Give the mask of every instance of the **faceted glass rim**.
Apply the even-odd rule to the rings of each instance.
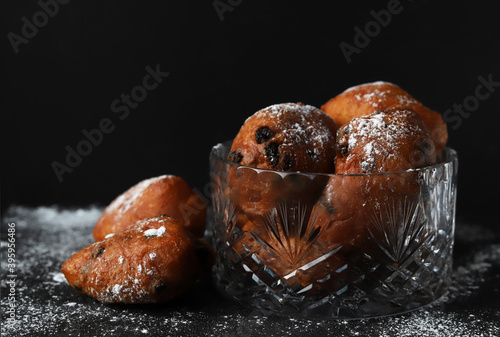
[[[457,151],[449,147],[444,147],[441,152],[437,157],[438,164],[427,166],[420,168],[412,169],[401,171],[396,171],[377,173],[360,173],[352,174],[304,172],[298,171],[280,171],[269,169],[257,168],[236,163],[227,160],[227,158],[221,156],[222,150],[226,155],[230,148],[233,140],[229,140],[213,146],[210,155],[210,159],[215,159],[226,165],[231,165],[239,169],[249,169],[258,173],[265,172],[271,172],[282,176],[283,177],[290,175],[300,175],[307,176],[311,178],[315,176],[338,177],[372,176],[382,176],[404,174],[409,174],[417,172],[431,171],[457,162],[458,160]]]

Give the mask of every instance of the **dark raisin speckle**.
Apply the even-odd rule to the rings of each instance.
[[[258,129],[255,134],[255,138],[257,143],[260,144],[268,140],[272,137],[273,137],[273,133],[269,128],[264,126]]]
[[[336,143],[337,151],[340,156],[345,156],[348,151],[348,137],[347,135],[350,131],[350,127],[346,126],[337,131],[337,139]]]
[[[278,164],[279,160],[279,144],[274,142],[271,142],[265,146],[265,155],[271,166],[271,167],[275,167]]]
[[[291,168],[293,163],[292,159],[290,155],[286,154],[282,162],[282,170],[285,171],[289,170]]]
[[[306,153],[310,156],[309,157],[313,158],[317,156],[316,155],[313,150],[309,149],[306,149]]]
[[[156,285],[155,288],[156,293],[159,294],[164,291],[167,287],[166,283],[163,283]]]
[[[342,145],[339,143],[337,143],[337,149],[340,155],[343,156],[348,152],[348,146],[346,145]]]
[[[243,158],[242,154],[236,151],[233,151],[229,154],[228,159],[231,162],[237,163],[240,163]]]
[[[105,248],[101,246],[97,247],[97,248],[93,250],[93,254],[92,254],[94,258],[98,257],[98,256],[102,255],[103,251],[104,253]]]

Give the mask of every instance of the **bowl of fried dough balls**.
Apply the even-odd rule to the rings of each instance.
[[[213,245],[217,254],[213,274],[218,288],[225,295],[271,314],[324,319],[347,319],[394,315],[418,309],[437,300],[445,294],[450,283],[456,196],[457,156],[455,151],[447,147],[447,127],[440,114],[424,105],[399,86],[388,82],[374,82],[351,87],[328,101],[320,108],[301,103],[282,103],[265,107],[248,117],[232,140],[214,146],[210,156],[212,196]]]

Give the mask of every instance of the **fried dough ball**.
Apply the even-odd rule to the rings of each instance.
[[[245,166],[282,171],[295,171],[324,173],[333,172],[334,158],[335,154],[333,150],[337,126],[331,118],[315,107],[298,103],[284,103],[270,106],[257,112],[246,120],[233,142],[228,160]]]
[[[342,245],[366,248],[371,234],[375,234],[375,230],[372,226],[380,220],[385,221],[386,217],[398,211],[400,206],[418,200],[419,191],[417,181],[418,173],[409,171],[396,173],[389,175],[340,175],[332,176],[315,206],[314,212],[317,219],[317,225],[322,228],[317,242],[325,252]]]
[[[192,237],[179,221],[167,216],[159,216],[152,218],[140,220],[126,229],[103,240],[86,247],[79,252],[75,254],[62,265],[62,271],[71,287],[81,293],[85,294],[105,303],[152,303],[169,301],[183,294],[197,278],[203,270],[211,267],[214,262],[214,253],[209,245],[202,239]]]
[[[228,173],[230,196],[234,201],[238,212],[246,214],[250,220],[260,219],[275,208],[278,201],[286,202],[299,200],[304,203],[314,203],[327,180],[320,177],[313,179],[295,171],[328,173],[334,171],[335,151],[335,134],[338,127],[333,120],[317,108],[299,103],[285,103],[270,106],[259,111],[247,119],[234,140],[228,156],[228,161],[238,164],[228,168]],[[279,174],[274,171],[286,171],[287,173]]]
[[[366,116],[354,118],[340,128],[337,134],[337,145],[336,174],[377,173],[403,171],[433,165],[437,162],[433,141],[422,118],[411,110],[387,110],[385,111],[378,111]]]
[[[300,104],[287,103],[270,106],[257,112],[246,121],[234,140],[227,160],[239,165],[228,166],[228,195],[239,217],[235,225],[245,232],[235,250],[242,256],[254,254],[283,277],[291,272],[298,257],[294,255],[296,245],[294,239],[287,241],[287,245],[283,246],[278,243],[284,234],[281,229],[270,230],[286,217],[307,219],[314,204],[321,193],[323,187],[328,180],[327,176],[309,176],[304,172],[330,173],[334,172],[335,152],[335,135],[338,128],[334,121],[320,110],[311,106]],[[295,276],[290,280],[290,284],[299,285]],[[301,210],[300,214],[295,212],[299,206]],[[282,175],[274,171],[286,171]]]
[[[119,196],[106,208],[101,216],[98,220],[93,231],[94,240],[99,241],[104,239],[106,235],[119,232],[139,220],[156,216],[162,214],[166,214],[181,221],[188,230],[198,237],[202,237],[205,229],[206,213],[206,206],[201,196],[190,188],[186,181],[179,177],[170,175],[161,176],[144,180],[129,189]]]
[[[356,117],[368,115],[378,110],[395,109],[408,109],[412,110],[422,117],[430,133],[435,144],[436,154],[439,154],[447,141],[448,137],[446,124],[439,113],[430,109],[414,98],[405,90],[394,84],[386,82],[376,82],[363,84],[349,88],[323,105],[321,109],[335,120],[337,124],[341,126]]]
[[[318,243],[326,252],[342,244],[358,248],[366,252],[381,252],[375,243],[371,248],[372,241],[383,241],[387,225],[400,227],[401,223],[393,224],[394,218],[403,210],[407,211],[418,202],[420,191],[418,180],[418,172],[412,170],[436,164],[436,158],[431,138],[423,121],[417,114],[409,110],[396,110],[392,111],[379,111],[367,116],[355,118],[339,129],[337,143],[336,175],[331,177],[315,207],[318,217],[318,225],[322,227],[322,232],[318,237]]]

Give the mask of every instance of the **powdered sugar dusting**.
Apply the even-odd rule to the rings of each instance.
[[[119,284],[115,284],[112,289],[113,294],[118,295],[120,295],[121,291],[123,286]]]
[[[321,160],[321,156],[325,151],[326,147],[334,143],[334,135],[327,125],[320,123],[319,115],[324,115],[324,118],[329,118],[320,110],[312,106],[292,103],[283,103],[272,105],[263,109],[254,114],[255,118],[260,118],[264,117],[277,120],[283,126],[286,119],[286,115],[293,111],[293,116],[298,118],[295,123],[286,126],[283,132],[283,137],[280,146],[288,147],[292,148],[298,144],[303,144],[314,152],[316,160]]]
[[[121,215],[127,213],[133,205],[136,200],[139,200],[144,191],[150,187],[153,184],[161,180],[170,177],[174,177],[171,175],[163,175],[147,179],[140,182],[133,186],[128,190],[117,197],[108,207],[109,211],[115,213],[115,212]]]
[[[314,107],[309,105],[302,105],[290,103],[286,103],[282,104],[275,104],[259,111],[255,115],[259,117],[263,115],[270,118],[283,119],[285,114],[289,111],[297,112],[300,119],[299,121],[291,125],[286,131],[286,136],[283,145],[290,144],[295,144],[315,142],[321,146],[328,143],[331,139],[331,131],[324,125],[313,125],[313,123],[319,114],[323,114],[321,111]]]
[[[500,291],[498,279],[500,268],[500,235],[480,224],[461,222],[457,224],[456,246],[457,251],[453,274],[453,285],[448,296],[430,307],[404,315],[366,320],[313,320],[268,316],[233,303],[218,295],[210,281],[205,280],[197,284],[185,297],[174,302],[159,306],[113,306],[101,304],[93,299],[79,294],[69,287],[60,271],[60,265],[76,251],[93,242],[92,229],[102,210],[94,207],[68,210],[55,207],[31,208],[16,206],[5,211],[2,223],[2,234],[7,222],[16,222],[18,248],[16,270],[19,281],[16,285],[17,323],[12,329],[2,323],[2,336],[135,336],[139,335],[202,336],[329,336],[500,336],[499,322],[500,308],[494,304]],[[124,294],[140,281],[130,274],[130,283],[112,284],[109,290]],[[2,296],[1,303],[2,315],[8,308],[7,296]],[[2,235],[2,261],[6,261],[6,241]],[[2,294],[6,294],[7,286],[2,281]],[[5,279],[6,272],[3,268],[0,275]],[[484,301],[492,305],[481,306]]]
[[[156,229],[152,228],[144,231],[144,235],[150,237],[155,236],[160,237],[164,234],[166,230],[165,226],[161,226],[160,228]]]
[[[371,83],[363,84],[351,87],[343,92],[358,91],[354,96],[357,101],[364,104],[368,103],[375,109],[383,109],[388,108],[388,102],[391,102],[390,106],[405,108],[409,108],[416,104],[420,103],[408,94],[395,93],[394,90],[385,88],[383,89],[380,87],[388,85],[399,88],[397,85],[389,82],[378,81]],[[361,92],[366,92],[368,86],[370,87],[370,91],[364,94]],[[396,103],[393,101],[396,100]]]
[[[368,83],[352,86],[348,88],[343,91],[344,93],[347,92],[360,89],[360,87],[368,85],[376,86],[380,86],[388,84],[391,85],[396,85],[392,83],[385,81],[376,81],[374,82]]]
[[[427,132],[421,126],[415,123],[406,123],[405,121],[413,112],[406,110],[400,110],[397,114],[383,111],[379,111],[367,116],[352,119],[349,123],[342,127],[342,131],[338,139],[339,144],[347,144],[346,154],[347,152],[346,162],[357,161],[357,158],[364,158],[361,167],[365,172],[370,172],[374,167],[376,157],[385,160],[395,157],[400,147],[406,143],[408,139],[413,139]],[[364,145],[361,152],[353,151],[359,143]],[[390,116],[390,122],[387,120]]]
[[[60,283],[66,283],[66,279],[64,275],[60,272],[53,272],[48,274],[50,275],[48,276],[52,276],[52,280],[55,282]]]

